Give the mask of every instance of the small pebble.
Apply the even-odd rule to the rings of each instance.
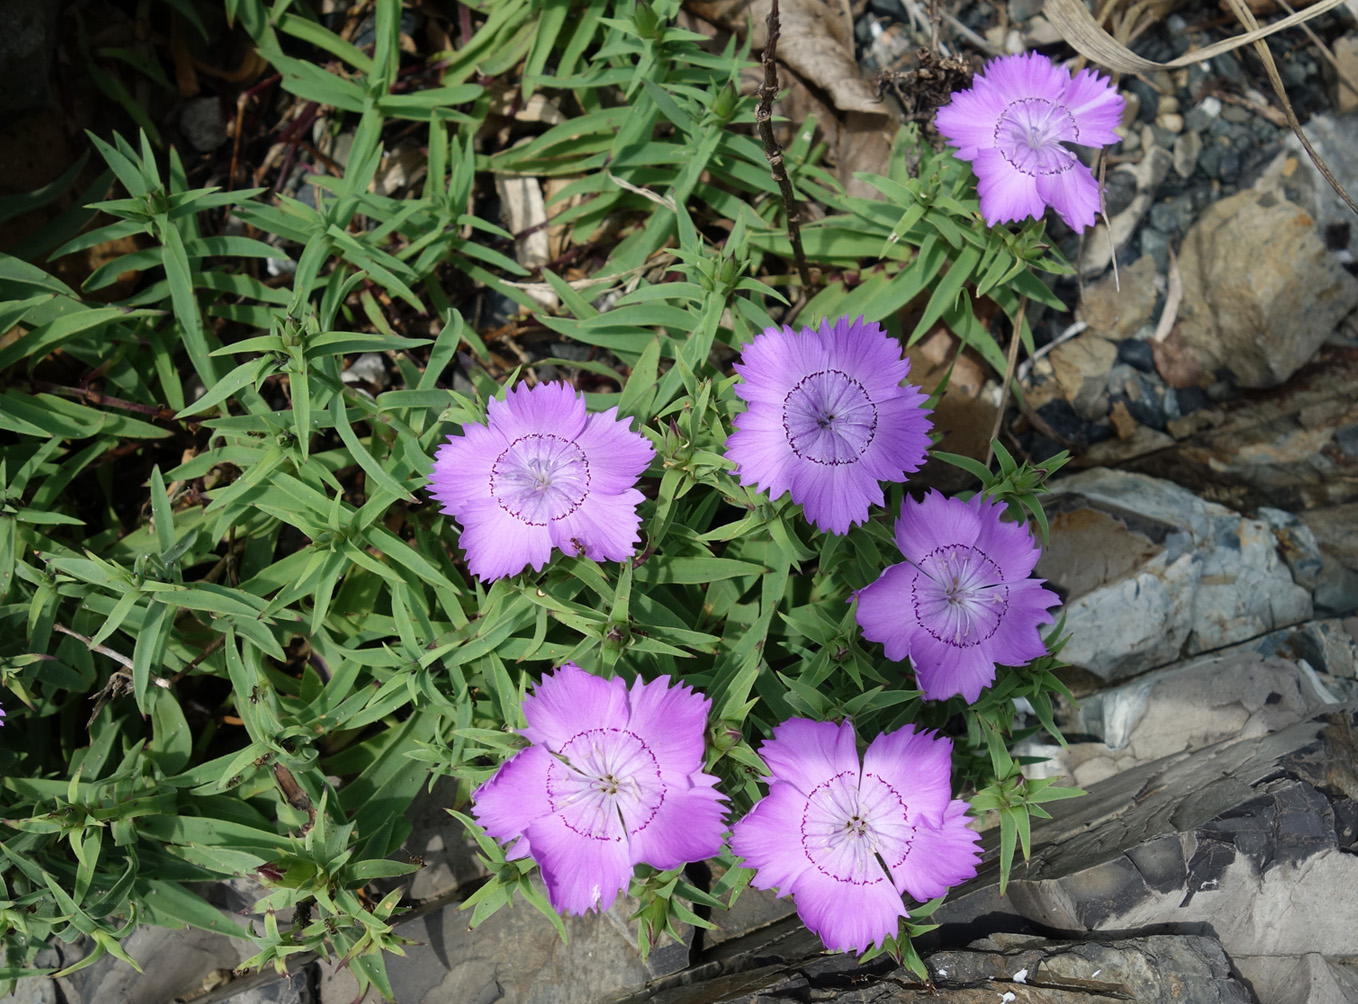
[[[1141,101],[1136,91],[1128,89],[1123,91],[1124,107],[1120,123],[1120,127],[1128,127],[1137,120],[1141,107]]]
[[[1134,152],[1140,148],[1140,137],[1137,133],[1120,126],[1115,132],[1121,137],[1120,146],[1123,152],[1129,153]]]
[[[1177,134],[1158,124],[1150,127],[1154,144],[1167,150],[1171,150]],[[1182,118],[1176,115],[1167,117],[1179,120],[1178,124],[1182,129]],[[1146,137],[1143,132],[1143,143]]]
[[[1197,162],[1203,148],[1201,136],[1196,131],[1188,131],[1181,134],[1175,142],[1173,150],[1173,165],[1176,173],[1185,179],[1191,177],[1196,168]]]
[[[1157,116],[1155,125],[1172,134],[1177,134],[1183,131],[1184,125],[1184,120],[1183,116],[1177,113],[1167,113]]]
[[[1109,172],[1106,177],[1104,192],[1104,200],[1109,217],[1115,217],[1130,205],[1137,193],[1137,183],[1135,178],[1129,171],[1117,170]]]
[[[1153,348],[1150,342],[1134,338],[1124,340],[1118,343],[1117,350],[1117,359],[1122,362],[1144,373],[1150,373],[1154,371],[1154,363]]]
[[[1196,386],[1178,388],[1175,393],[1178,409],[1181,415],[1186,415],[1206,407],[1210,403],[1207,394],[1200,388]]]
[[[1179,113],[1180,107],[1179,101],[1176,95],[1170,95],[1162,95],[1158,98],[1157,107],[1157,112],[1161,114]]]
[[[1239,105],[1232,104],[1227,106],[1222,110],[1221,117],[1228,122],[1235,123],[1243,123],[1248,121],[1251,116],[1249,111],[1245,108]]]
[[[1144,227],[1140,235],[1140,253],[1151,256],[1155,261],[1157,270],[1163,272],[1167,270],[1170,240],[1167,235],[1151,227]]]
[[[1216,143],[1208,144],[1199,158],[1198,162],[1203,171],[1210,177],[1214,178],[1219,177],[1222,156],[1225,151],[1222,146]]]
[[[1225,53],[1213,58],[1212,64],[1216,74],[1226,77],[1236,84],[1247,86],[1250,81],[1239,61],[1232,53]]]
[[[1148,123],[1154,119],[1159,96],[1154,87],[1137,77],[1133,77],[1124,84],[1127,90],[1137,96],[1137,113],[1141,121]]]

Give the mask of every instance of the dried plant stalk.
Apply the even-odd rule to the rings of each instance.
[[[804,288],[810,288],[811,279],[801,240],[799,224],[800,212],[799,204],[787,173],[782,149],[773,133],[772,124],[772,103],[778,92],[778,82],[776,64],[776,49],[780,28],[778,0],[772,0],[766,23],[767,38],[762,57],[764,80],[757,90],[758,100],[755,118],[774,181],[778,184],[787,219],[787,231],[800,281]]]

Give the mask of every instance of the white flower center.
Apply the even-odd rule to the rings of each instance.
[[[954,647],[969,648],[980,644],[994,635],[1007,610],[1009,593],[999,566],[978,548],[959,544],[937,548],[930,552],[916,566],[922,574],[915,578],[912,588],[912,599],[917,619],[921,626],[937,640]]]
[[[558,814],[567,827],[581,836],[597,840],[621,841],[645,829],[665,802],[665,787],[656,758],[643,739],[626,729],[598,728],[580,732],[566,742],[548,772],[546,791],[551,811]]]
[[[1000,115],[994,131],[995,148],[1014,168],[1030,176],[1061,174],[1076,164],[1075,154],[1062,145],[1063,141],[1078,142],[1079,131],[1074,118],[1066,107],[1043,98],[1026,98],[1011,102]]]
[[[576,511],[589,494],[590,468],[585,454],[575,442],[555,435],[534,433],[518,437],[497,458],[491,471],[490,492],[503,510],[528,525],[541,526],[561,519]]]
[[[823,465],[836,466],[856,463],[868,448],[875,436],[878,419],[877,409],[862,384],[841,370],[827,369],[806,376],[789,391],[784,400],[782,422],[789,445],[798,457]]]
[[[866,886],[888,881],[882,856],[893,858],[893,866],[904,860],[914,828],[906,821],[907,806],[901,796],[892,786],[873,774],[865,774],[859,783],[855,772],[844,772],[817,787],[808,798],[801,825],[801,842],[806,859],[821,873],[844,884]]]

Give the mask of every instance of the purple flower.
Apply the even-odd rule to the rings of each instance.
[[[1042,587],[1043,580],[1028,578],[1041,554],[1025,525],[1002,520],[1003,506],[979,495],[966,502],[930,492],[920,503],[906,498],[894,534],[905,561],[888,567],[876,581],[858,592],[856,617],[866,639],[883,642],[887,657],[894,660],[912,659],[925,698],[942,700],[959,694],[972,703],[995,678],[996,663],[1018,666],[1047,653],[1038,626],[1050,621],[1047,609],[1059,603],[1059,597]]]
[[[867,518],[869,505],[885,502],[879,481],[900,482],[923,463],[929,446],[927,410],[922,407],[925,396],[916,386],[901,386],[910,368],[897,340],[861,318],[822,322],[819,329],[767,328],[742,350],[742,362],[734,367],[744,380],[735,390],[749,408],[735,419],[736,430],[727,438],[726,455],[738,465],[735,472],[743,486],[756,484],[774,498],[790,491],[792,500],[803,505],[806,518],[824,531],[841,534]]]
[[[537,571],[548,561],[553,546],[570,555],[583,554],[594,560],[622,560],[634,553],[640,519],[635,508],[644,498],[634,485],[655,454],[651,445],[612,410],[587,416],[583,397],[559,381],[510,390],[503,401],[490,400],[487,425],[468,425],[436,450],[430,492],[444,511],[462,523],[461,543],[471,572],[485,582],[516,573],[530,564]]]
[[[982,212],[988,224],[1041,216],[1050,205],[1072,229],[1081,230],[1093,224],[1099,205],[1099,189],[1092,173],[1063,143],[1097,146],[1115,143],[1124,102],[1108,79],[1086,69],[1073,76],[1038,52],[997,58],[988,63],[970,89],[952,94],[952,102],[938,111],[935,123],[940,133],[958,148],[957,156],[974,164]]]
[[[730,848],[757,872],[752,885],[792,896],[803,923],[831,949],[861,952],[898,932],[899,918],[908,916],[900,895],[904,892],[921,902],[944,894],[949,887],[976,875],[979,836],[965,825],[966,802],[951,798],[951,741],[909,726],[874,738],[860,764],[853,725],[792,719],[775,728],[774,739],[762,743],[760,754],[770,769],[769,792],[733,829]]]
[[[626,888],[635,864],[644,863],[663,870],[720,854],[724,829],[722,797],[713,787],[718,779],[703,772],[705,728],[710,702],[684,685],[671,687],[667,676],[646,684],[637,679],[629,690],[620,678],[604,680],[568,663],[541,680],[523,706],[528,725],[521,733],[533,743],[503,764],[497,773],[474,793],[474,814],[489,835],[503,844],[516,840],[508,858],[531,857],[540,865],[552,905],[561,912],[581,914],[593,908],[608,909],[618,893]]]

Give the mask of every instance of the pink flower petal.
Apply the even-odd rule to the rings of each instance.
[[[671,686],[668,676],[646,683],[637,678],[628,693],[630,730],[642,737],[656,758],[663,775],[677,783],[703,766],[705,752],[702,738],[706,733],[711,701],[682,684]]]
[[[1098,184],[1089,168],[1077,161],[1069,170],[1060,174],[1039,176],[1036,180],[1036,190],[1038,197],[1052,207],[1071,228],[1078,231],[1094,225],[1100,205]]]
[[[877,580],[856,593],[858,604],[855,616],[865,638],[883,644],[887,658],[896,661],[902,661],[910,654],[910,643],[919,625],[910,602],[912,586],[918,571],[906,562],[887,567]]]
[[[838,726],[828,722],[817,722],[806,719],[795,718],[776,726],[773,739],[761,744],[759,754],[774,776],[807,794],[836,776],[849,771],[858,776],[859,760],[852,722],[846,721]]]
[[[1047,205],[1039,195],[1037,178],[1020,171],[995,148],[979,150],[973,164],[978,180],[978,190],[982,213],[987,223],[992,226],[1005,222],[1041,217]]]
[[[462,436],[452,436],[435,451],[433,470],[430,476],[430,494],[440,503],[442,510],[457,517],[465,506],[474,501],[484,501],[490,498],[489,483],[493,464],[508,443],[502,437],[483,425],[475,424],[463,427]]]
[[[668,787],[662,808],[646,827],[630,834],[631,860],[635,863],[645,863],[662,870],[674,868],[689,862],[706,860],[722,852],[725,812],[720,795],[714,788],[716,779],[702,773],[703,783],[686,789],[680,785]]]
[[[574,736],[587,729],[628,729],[630,721],[626,684],[619,678],[605,679],[586,672],[572,663],[566,663],[553,673],[544,675],[524,702],[523,708],[527,726],[520,732],[531,742],[558,753]]]
[[[594,561],[621,561],[631,557],[640,538],[639,530],[641,518],[635,509],[644,498],[638,490],[629,489],[616,495],[601,494],[592,497],[588,506],[583,505],[573,512],[551,524],[550,535],[552,543],[567,555],[576,556],[582,554]]]
[[[907,726],[896,731],[879,735],[869,746],[864,755],[863,768],[864,776],[872,775],[879,778],[906,797],[911,815],[939,823],[951,798],[951,769],[952,741],[931,732],[916,731],[915,726]]]
[[[515,519],[492,500],[467,504],[459,517],[463,525],[459,543],[466,556],[467,566],[473,575],[486,582],[517,573],[530,566],[539,571],[551,557],[551,536],[548,527],[530,527]]]
[[[907,855],[901,860],[888,862],[898,889],[920,902],[944,895],[948,889],[974,877],[978,870],[980,854],[980,835],[968,827],[966,813],[969,805],[961,800],[953,800],[948,805],[938,826],[925,821],[918,821]]]
[[[487,410],[490,427],[499,431],[509,442],[523,435],[549,432],[567,439],[574,439],[583,431],[586,421],[585,401],[571,387],[561,382],[549,382],[530,387],[522,384],[508,391],[503,400],[493,399],[488,402]]]
[[[973,703],[984,689],[994,682],[996,670],[995,663],[986,646],[977,646],[962,648],[940,642],[926,632],[920,631],[914,637],[911,649],[911,660],[916,670],[917,680],[926,700],[945,700],[953,696],[961,695],[968,704]]]
[[[744,859],[745,866],[758,871],[751,883],[758,889],[780,889],[782,895],[789,895],[797,879],[811,864],[800,843],[800,828],[808,799],[794,785],[775,780],[770,783],[768,795],[755,804],[752,810],[737,822],[732,829],[730,844],[732,853]]]
[[[1048,57],[1034,52],[996,58],[983,68],[983,78],[987,86],[1008,100],[1019,98],[1040,98],[1056,104],[1064,103],[1070,80],[1069,72],[1056,65]]]
[[[979,149],[992,147],[995,142],[995,132],[998,121],[1007,104],[993,88],[988,90],[970,89],[953,94],[950,104],[939,109],[935,121],[937,129],[949,142],[958,148],[958,158],[971,161]]]
[[[904,502],[895,526],[895,539],[898,547],[906,557],[919,558],[936,548],[956,544],[974,544],[982,532],[982,520],[977,507],[959,499],[949,499],[932,489],[917,502],[910,498]]]
[[[606,411],[590,415],[583,430],[574,440],[589,457],[593,491],[618,494],[630,491],[654,458],[656,452],[648,440],[631,430],[631,420],[625,417],[619,418],[614,407]]]
[[[490,836],[502,844],[523,836],[535,818],[541,814],[548,770],[552,762],[552,755],[543,747],[531,746],[520,751],[504,763],[493,777],[477,788],[473,795],[473,815]],[[526,838],[515,851],[529,851]]]
[[[804,871],[792,889],[799,916],[808,929],[820,937],[829,950],[863,952],[871,945],[897,933],[900,919],[908,915],[900,896],[879,864],[873,862],[876,874],[855,882],[842,881],[811,867]]]
[[[633,871],[628,842],[624,838],[594,839],[583,837],[568,826],[559,814],[549,814],[536,819],[528,831],[534,858],[539,863],[552,906],[560,912],[568,914],[582,914],[594,909],[607,911],[619,892],[625,891]]]
[[[1089,69],[1085,69],[1075,74],[1063,102],[1070,111],[1079,130],[1078,142],[1085,146],[1115,144],[1121,140],[1114,131],[1120,124],[1126,102],[1112,86],[1110,81]]]

